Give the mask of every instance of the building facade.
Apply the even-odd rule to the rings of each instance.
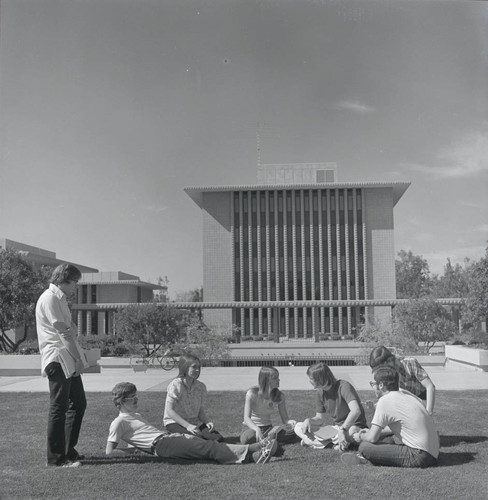
[[[163,289],[166,287],[142,281],[139,277],[118,271],[114,272],[83,273],[81,279],[78,284],[75,303],[72,304],[72,310],[78,329],[79,335],[111,335],[115,333],[114,327],[116,310],[131,304],[150,303],[154,301],[154,291]]]
[[[263,184],[252,186],[189,187],[184,190],[200,207],[203,213],[203,257],[205,302],[234,302],[337,301],[338,306],[322,307],[261,307],[212,310],[204,311],[207,324],[238,325],[244,335],[278,335],[293,338],[311,338],[318,334],[354,335],[365,314],[377,316],[390,315],[390,309],[339,305],[340,301],[363,300],[390,300],[396,298],[393,209],[409,185],[409,182],[367,182],[359,183],[316,182],[308,184]]]
[[[26,244],[7,239],[0,239],[0,249],[13,249],[19,252],[25,260],[29,262],[36,271],[43,266],[54,268],[61,264],[71,264],[77,267],[82,273],[71,308],[74,321],[77,325],[79,335],[114,335],[114,320],[117,310],[129,304],[150,303],[154,301],[154,292],[163,291],[168,287],[142,281],[136,276],[121,272],[100,272],[95,268],[57,258],[56,253]],[[10,338],[16,341],[24,336],[24,327],[9,331]],[[36,338],[35,328],[29,328],[28,339]]]

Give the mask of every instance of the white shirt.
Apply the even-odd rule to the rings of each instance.
[[[155,439],[160,435],[168,436],[169,433],[158,429],[147,422],[140,413],[130,413],[120,412],[118,417],[111,423],[107,441],[117,443],[123,442],[129,445],[149,452]]]
[[[426,410],[420,399],[408,391],[401,389],[397,391],[391,391],[379,399],[377,405],[375,413],[371,423],[377,425],[382,428],[389,426],[393,433],[401,440],[403,444],[412,448],[424,450],[435,458],[439,456],[439,437],[432,418]]]
[[[53,325],[57,322],[63,322],[69,327],[71,324],[71,313],[68,306],[66,295],[55,284],[50,284],[48,289],[43,292],[36,305],[36,323],[40,354],[41,354],[41,372],[43,376],[47,376],[44,371],[47,365],[53,362],[59,362],[58,350],[64,346],[58,330]]]

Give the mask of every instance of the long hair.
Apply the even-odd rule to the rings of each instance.
[[[279,374],[278,370],[274,367],[262,367],[260,371],[258,376],[259,394],[264,396],[269,394],[271,401],[278,403],[282,401],[283,394],[277,387],[270,390],[270,380],[273,375],[275,376]]]
[[[189,368],[192,364],[197,363],[201,367],[201,360],[197,356],[187,353],[180,356],[178,366],[179,372],[178,377],[183,378],[187,376]]]
[[[395,356],[393,354],[389,349],[383,346],[378,346],[371,351],[370,356],[369,363],[371,368],[373,369],[380,366],[390,363],[391,360],[393,360]]]
[[[321,387],[328,386],[334,384],[337,380],[330,369],[328,365],[323,361],[310,365],[307,370],[307,374],[317,387]]]

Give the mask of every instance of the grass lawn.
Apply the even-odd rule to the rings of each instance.
[[[264,498],[316,499],[357,498],[457,498],[479,499],[488,497],[488,391],[438,391],[436,401],[436,420],[441,438],[440,466],[429,469],[402,469],[368,466],[347,467],[340,462],[340,454],[332,450],[310,450],[297,445],[287,446],[285,455],[265,465],[246,464],[226,466],[208,462],[193,463],[166,461],[150,456],[123,457],[112,459],[105,458],[104,453],[109,424],[117,413],[108,394],[87,393],[88,405],[78,449],[88,457],[80,469],[45,468],[45,451],[48,393],[0,393],[2,431],[0,442],[0,498],[110,499],[115,498],[213,499]],[[223,435],[237,437],[241,428],[244,392],[211,392],[209,398],[207,411]],[[289,416],[299,420],[314,414],[314,392],[286,391]],[[141,392],[138,409],[157,426],[162,425],[162,411],[165,393]],[[362,399],[373,399],[373,392],[360,392]],[[372,415],[367,409],[368,422]]]

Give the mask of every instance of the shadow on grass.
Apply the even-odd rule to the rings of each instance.
[[[446,436],[440,435],[440,447],[452,447],[462,443],[466,443],[470,444],[479,443],[483,442],[488,441],[488,436],[454,436],[444,435]]]
[[[182,465],[191,465],[197,463],[201,464],[206,463],[216,463],[210,460],[188,460],[172,458],[165,458],[148,455],[132,455],[127,457],[123,456],[111,457],[99,456],[101,457],[93,456],[83,460],[83,465],[103,465],[126,464],[136,464],[159,463]]]
[[[440,452],[438,460],[438,467],[454,466],[469,463],[475,460],[476,453],[468,452],[462,452],[446,453]]]

